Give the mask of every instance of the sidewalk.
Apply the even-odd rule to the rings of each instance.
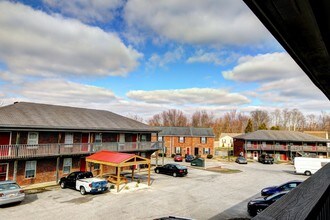
[[[23,189],[28,191],[32,190],[43,189],[47,187],[57,186],[58,184],[57,185],[56,181],[52,181],[50,182],[46,182],[42,183],[34,184],[23,186],[22,187]]]

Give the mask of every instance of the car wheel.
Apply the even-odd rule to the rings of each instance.
[[[65,188],[65,184],[66,183],[62,182],[61,181],[60,186],[63,190]]]
[[[311,172],[309,171],[305,171],[305,173],[304,173],[306,176],[310,176],[311,174]]]
[[[174,172],[173,175],[173,177],[177,177],[177,173]]]
[[[156,169],[155,171],[158,175],[159,173],[159,169]]]
[[[81,185],[80,190],[81,195],[85,195],[86,193],[86,191],[84,187],[82,186]]]
[[[264,209],[260,209],[260,208],[256,210],[256,214],[258,214],[262,212],[263,210]]]

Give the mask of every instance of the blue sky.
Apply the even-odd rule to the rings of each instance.
[[[0,1],[0,99],[2,104],[10,104],[16,101],[23,101],[56,104],[109,110],[124,115],[137,115],[145,119],[168,109],[179,109],[188,115],[198,110],[205,110],[217,116],[233,109],[246,112],[257,109],[272,111],[276,109],[297,108],[307,114],[330,110],[330,102],[313,84],[242,1],[216,0],[183,0],[179,1],[171,0],[158,1],[150,0],[74,0],[70,1],[46,0],[38,1]]]

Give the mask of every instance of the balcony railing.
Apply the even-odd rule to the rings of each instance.
[[[272,151],[270,150],[277,151],[296,151],[315,152],[330,152],[330,148],[325,146],[302,146],[292,145],[294,146],[286,145],[269,145],[257,144],[259,145],[253,144],[246,144],[245,147],[246,150],[267,150]]]
[[[124,143],[110,142],[105,143],[95,143],[61,144],[49,144],[27,145],[0,145],[0,159],[8,159],[25,158],[38,157],[57,156],[61,155],[90,154],[102,150],[107,150],[121,152],[143,151],[150,150],[158,150],[162,149],[162,142],[128,142]]]

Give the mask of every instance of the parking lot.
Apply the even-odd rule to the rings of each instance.
[[[264,187],[279,184],[291,180],[305,180],[307,177],[300,175],[295,175],[293,166],[288,164],[279,164],[267,165],[256,162],[250,163],[246,165],[241,165],[231,162],[219,162],[215,160],[207,160],[206,167],[219,167],[239,170],[242,172],[234,173],[221,173],[188,167],[189,176],[183,177],[174,177],[161,174],[156,174],[152,171],[151,180],[151,186],[146,188],[138,187],[132,191],[124,188],[120,193],[107,192],[102,194],[81,196],[78,191],[56,187],[48,188],[45,192],[27,195],[26,199],[19,205],[6,206],[0,208],[0,219],[60,219],[62,220],[69,219],[153,219],[170,215],[197,219],[216,219],[249,218],[246,209],[247,201],[260,195],[260,190]],[[142,177],[146,177],[146,173],[137,173]],[[169,162],[172,160],[168,159],[164,162]],[[142,184],[146,183],[146,179]]]

